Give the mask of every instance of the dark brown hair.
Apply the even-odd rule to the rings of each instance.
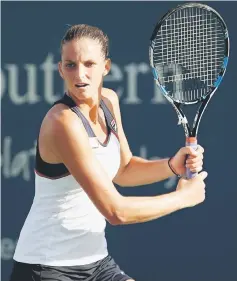
[[[93,39],[98,41],[101,45],[102,51],[106,59],[109,55],[109,40],[107,35],[100,29],[94,26],[92,26],[84,24],[77,24],[79,25],[74,25],[69,28],[66,32],[61,41],[61,52],[62,50],[62,46],[67,42],[74,40],[74,39],[87,38]]]

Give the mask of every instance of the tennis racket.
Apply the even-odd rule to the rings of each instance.
[[[149,53],[150,63],[155,81],[162,93],[173,106],[178,116],[179,124],[183,125],[186,138],[186,145],[197,149],[197,136],[199,124],[205,109],[208,103],[220,84],[226,70],[229,54],[229,37],[227,27],[221,16],[212,8],[206,5],[197,3],[186,3],[179,6],[165,14],[155,27],[150,40]],[[195,106],[194,114],[195,116],[192,127],[189,124],[186,116],[183,110],[183,106],[187,105],[187,110],[192,109],[194,104],[198,104],[197,111]],[[196,174],[187,169],[186,174],[186,178],[193,178]]]

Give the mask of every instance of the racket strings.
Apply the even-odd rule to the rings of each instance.
[[[153,63],[157,70],[161,84],[165,86],[171,96],[176,100],[184,102],[190,102],[195,101],[206,95],[213,83],[217,77],[222,65],[225,51],[225,36],[222,25],[220,21],[215,14],[201,8],[193,7],[178,10],[171,15],[162,25],[156,36],[153,54]]]

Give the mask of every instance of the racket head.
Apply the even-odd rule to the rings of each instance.
[[[226,70],[229,54],[229,37],[227,27],[223,19],[217,11],[210,7],[204,4],[194,3],[184,3],[167,12],[157,24],[153,32],[150,40],[149,57],[154,79],[164,95],[168,100],[183,104],[192,104],[204,100],[208,95],[212,95],[220,84]]]

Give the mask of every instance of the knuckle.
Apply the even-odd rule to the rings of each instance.
[[[192,147],[188,146],[187,149],[189,153],[192,153],[194,150]]]
[[[198,150],[199,150],[203,153],[204,152],[204,148],[200,145],[198,145]]]

